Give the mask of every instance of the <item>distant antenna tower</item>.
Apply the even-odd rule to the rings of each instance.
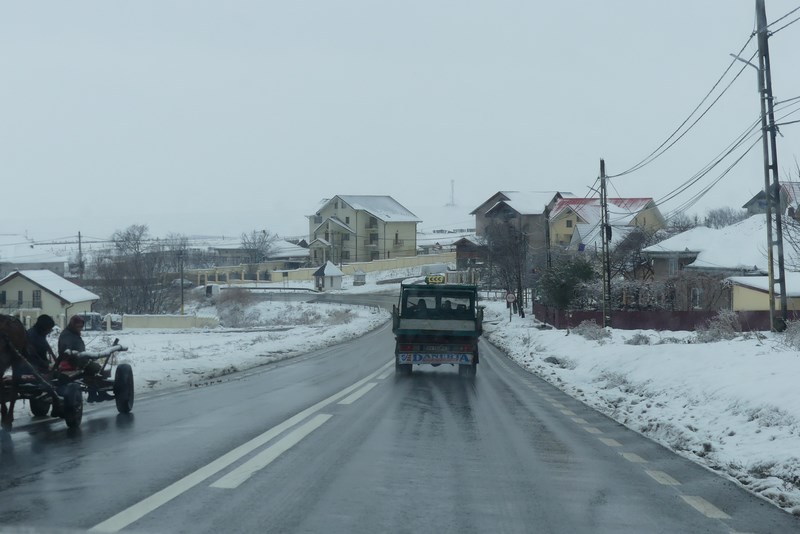
[[[451,206],[451,207],[456,205],[454,199],[454,180],[451,179],[451,189],[450,202],[445,206]]]

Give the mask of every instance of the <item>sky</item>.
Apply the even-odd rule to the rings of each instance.
[[[741,69],[745,70],[707,114],[675,146],[643,169],[610,180],[609,195],[663,198],[719,154],[760,116],[755,70],[729,57],[743,48],[754,28],[755,1],[641,2],[409,1],[405,2],[154,1],[131,2],[15,2],[0,6],[0,167],[4,186],[0,233],[25,233],[41,240],[78,235],[105,237],[132,224],[148,224],[152,235],[235,235],[263,228],[287,237],[308,233],[307,216],[320,200],[338,194],[389,194],[423,219],[422,229],[444,224],[463,227],[475,207],[499,190],[562,190],[581,196],[590,194],[604,157],[609,176],[626,171],[658,147],[696,107],[732,61],[736,63],[706,105]],[[701,214],[712,207],[740,207],[764,186],[760,144],[688,211]],[[778,102],[800,95],[800,76],[793,53],[800,49],[800,21],[776,32],[770,40],[773,91]],[[783,175],[791,174],[800,155],[800,123],[782,127],[777,159]],[[696,185],[660,206],[667,213],[691,200],[743,151],[744,147]],[[800,0],[766,0],[767,18],[772,22],[800,5]],[[775,30],[800,16],[797,12],[771,27]],[[748,58],[757,48],[752,39],[741,54]],[[800,108],[800,101],[786,103],[785,113]]]
[[[795,346],[788,343],[791,334],[745,333],[729,341],[701,343],[693,332],[626,331],[608,328],[606,337],[598,337],[599,327],[584,332],[540,329],[532,315],[510,318],[503,302],[485,300],[484,338],[506,351],[512,360],[493,361],[492,365],[513,365],[513,361],[588,405],[686,457],[743,483],[745,488],[796,514],[800,513],[800,491],[794,483],[800,476],[800,395],[795,378],[800,374],[800,360],[797,355],[798,332],[794,330]],[[118,358],[132,365],[138,397],[153,392],[207,383],[233,369],[241,371],[301,354],[353,338],[384,324],[390,318],[386,310],[346,305],[348,322],[342,320],[341,306],[330,304],[270,301],[256,304],[246,310],[252,326],[246,329],[223,328],[162,331],[126,329],[112,333],[84,331],[88,351],[99,352],[109,346],[113,336],[129,349]],[[344,276],[342,293],[399,292],[399,284],[376,284],[376,280],[405,275],[397,271],[367,274],[367,285],[353,287],[352,277]],[[223,311],[187,298],[189,312],[224,317]],[[455,373],[449,366],[417,366],[417,373]],[[17,426],[30,422],[27,406],[19,404],[14,414]],[[113,406],[87,405],[83,419],[92,418],[94,410],[114,410]],[[569,422],[570,416],[561,412],[569,407],[551,399],[552,409]],[[379,384],[369,395],[379,395],[382,388],[391,387],[391,380],[378,380]],[[481,389],[480,364],[475,387]],[[573,421],[591,429],[591,421]],[[379,377],[385,379],[395,372],[391,370]]]

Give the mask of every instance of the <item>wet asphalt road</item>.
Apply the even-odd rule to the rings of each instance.
[[[677,456],[591,410],[536,377],[525,372],[485,342],[476,379],[461,379],[452,367],[418,367],[410,377],[395,377],[392,363],[393,339],[388,325],[356,341],[276,364],[210,386],[139,397],[130,416],[117,415],[112,405],[90,406],[78,431],[68,431],[61,420],[42,420],[0,436],[0,529],[22,526],[140,532],[472,532],[553,533],[800,532],[800,521],[711,472]]]

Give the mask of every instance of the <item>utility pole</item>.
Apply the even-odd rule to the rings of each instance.
[[[769,34],[764,0],[756,0],[756,11],[759,65],[758,70],[758,82],[760,99],[764,169],[764,189],[766,197],[766,217],[767,221],[769,301],[770,326],[773,331],[781,331],[785,328],[788,314],[784,265],[782,221],[780,186],[778,172],[776,137],[768,42]],[[775,300],[775,284],[779,284],[781,315],[776,319]],[[775,249],[777,249],[778,263],[778,277],[775,279],[774,266]],[[773,218],[776,234],[773,240]]]
[[[184,252],[183,250],[179,250],[178,254],[179,258],[180,282],[180,315],[184,315],[184,260],[183,256]]]
[[[611,307],[610,303],[611,295],[611,276],[609,252],[609,243],[611,236],[611,227],[608,221],[606,181],[605,164],[603,158],[600,161],[600,191],[601,213],[601,229],[603,273],[603,327],[611,326]]]
[[[78,235],[78,269],[79,279],[81,280],[83,279],[84,269],[82,251],[82,242],[81,233],[79,230]]]

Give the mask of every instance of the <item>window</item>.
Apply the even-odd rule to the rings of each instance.
[[[669,258],[668,265],[668,275],[674,275],[677,273],[678,269],[678,258],[674,257],[673,258]]]
[[[24,301],[23,298],[23,291],[19,290],[21,291],[18,291],[18,297],[17,302],[18,306],[22,306]]]
[[[568,228],[572,228],[573,226],[573,221],[571,219],[567,219],[566,222],[566,227]]]
[[[702,289],[698,288],[692,288],[691,293],[691,304],[692,308],[697,309],[702,309],[702,300],[701,302],[702,294]]]
[[[345,217],[345,223],[348,224],[350,223],[350,219],[349,217]]]
[[[32,295],[32,307],[37,308],[41,308],[42,306],[42,294],[41,290],[33,290]]]
[[[350,239],[350,234],[343,234],[343,238],[342,236],[343,241],[349,241]]]
[[[342,251],[342,259],[345,260],[349,260],[350,258],[350,251],[346,250]]]
[[[6,291],[0,291],[0,305],[5,306],[6,304]]]

